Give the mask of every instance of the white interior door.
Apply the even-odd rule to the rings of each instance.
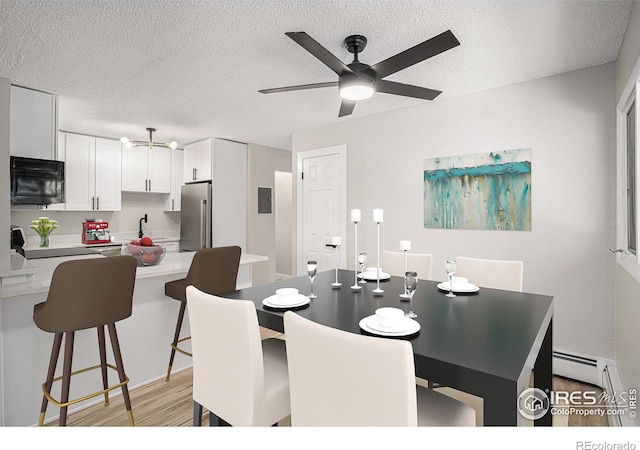
[[[318,263],[318,271],[331,270],[345,265],[346,231],[345,213],[346,203],[346,146],[339,146],[298,154],[299,168],[302,173],[300,181],[298,201],[298,217],[302,227],[299,231],[298,264],[300,274],[306,274],[306,261],[315,259]],[[338,250],[339,255],[336,255],[336,249],[326,246],[335,235],[341,237],[342,243]]]

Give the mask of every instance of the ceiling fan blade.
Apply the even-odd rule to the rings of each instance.
[[[342,116],[350,115],[353,111],[357,102],[355,101],[345,100],[343,99],[341,104],[339,113],[339,117],[344,117]]]
[[[268,89],[260,90],[258,92],[265,94],[284,92],[312,89],[330,87],[337,87],[339,82],[327,82],[325,83],[320,83],[300,85]]]
[[[432,100],[438,96],[443,91],[434,90],[416,86],[404,84],[386,80],[378,80],[375,84],[375,88],[376,92],[386,93],[428,100]]]
[[[371,76],[375,79],[383,78],[417,63],[425,60],[457,46],[461,44],[449,29],[448,30],[432,38],[400,53],[376,64],[363,71],[365,73]]]
[[[304,32],[286,32],[285,34],[304,48],[333,71],[340,76],[347,74],[354,74],[354,72],[345,64],[316,41]]]

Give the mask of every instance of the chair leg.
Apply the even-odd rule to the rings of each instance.
[[[61,399],[60,403],[64,404],[69,401],[70,383],[72,368],[73,349],[74,341],[74,332],[72,331],[66,333],[64,358],[61,394]],[[60,410],[59,426],[66,426],[67,418],[68,406],[62,406]]]
[[[50,394],[56,367],[62,343],[63,333],[55,333],[49,365],[46,380],[44,384],[44,389]],[[38,425],[43,426],[48,404],[48,399],[44,394],[43,397]]]
[[[103,382],[103,388],[105,391],[104,395],[105,405],[107,407],[110,403],[109,398],[109,394],[107,390],[109,386],[108,381],[108,375],[106,353],[106,349],[105,334],[104,325],[97,327],[98,338],[100,359],[102,376]]]
[[[126,379],[126,376],[117,335],[116,330],[115,323],[110,323],[107,325],[109,332],[110,338],[120,382],[124,383]],[[122,385],[123,397],[131,426],[135,426],[127,383]]]
[[[209,411],[209,426],[227,427],[231,426],[229,423],[219,417],[215,414],[213,412]]]
[[[177,323],[173,341],[172,343],[171,350],[170,359],[167,371],[166,381],[168,382],[170,378],[172,367],[174,361],[176,350],[175,348],[178,344],[179,339],[187,304],[186,301],[182,301],[178,315]]]
[[[202,415],[203,409],[202,405],[195,401],[194,400],[193,422],[193,426],[196,427],[200,427],[202,424]]]

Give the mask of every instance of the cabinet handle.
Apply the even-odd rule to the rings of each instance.
[[[194,182],[196,179],[196,168],[193,168],[192,171],[192,178]]]
[[[92,197],[92,210],[95,210],[95,197]]]
[[[174,198],[173,200],[172,198],[172,210],[175,210]]]
[[[100,209],[99,204],[99,197],[96,197],[96,210],[99,210]]]
[[[151,181],[149,178],[148,182],[149,186],[148,190],[149,190],[150,193],[151,191]]]

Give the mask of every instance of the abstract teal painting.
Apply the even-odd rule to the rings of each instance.
[[[470,155],[434,158],[424,160],[424,228],[430,228],[481,230],[508,230],[531,231],[531,148],[525,148]]]

